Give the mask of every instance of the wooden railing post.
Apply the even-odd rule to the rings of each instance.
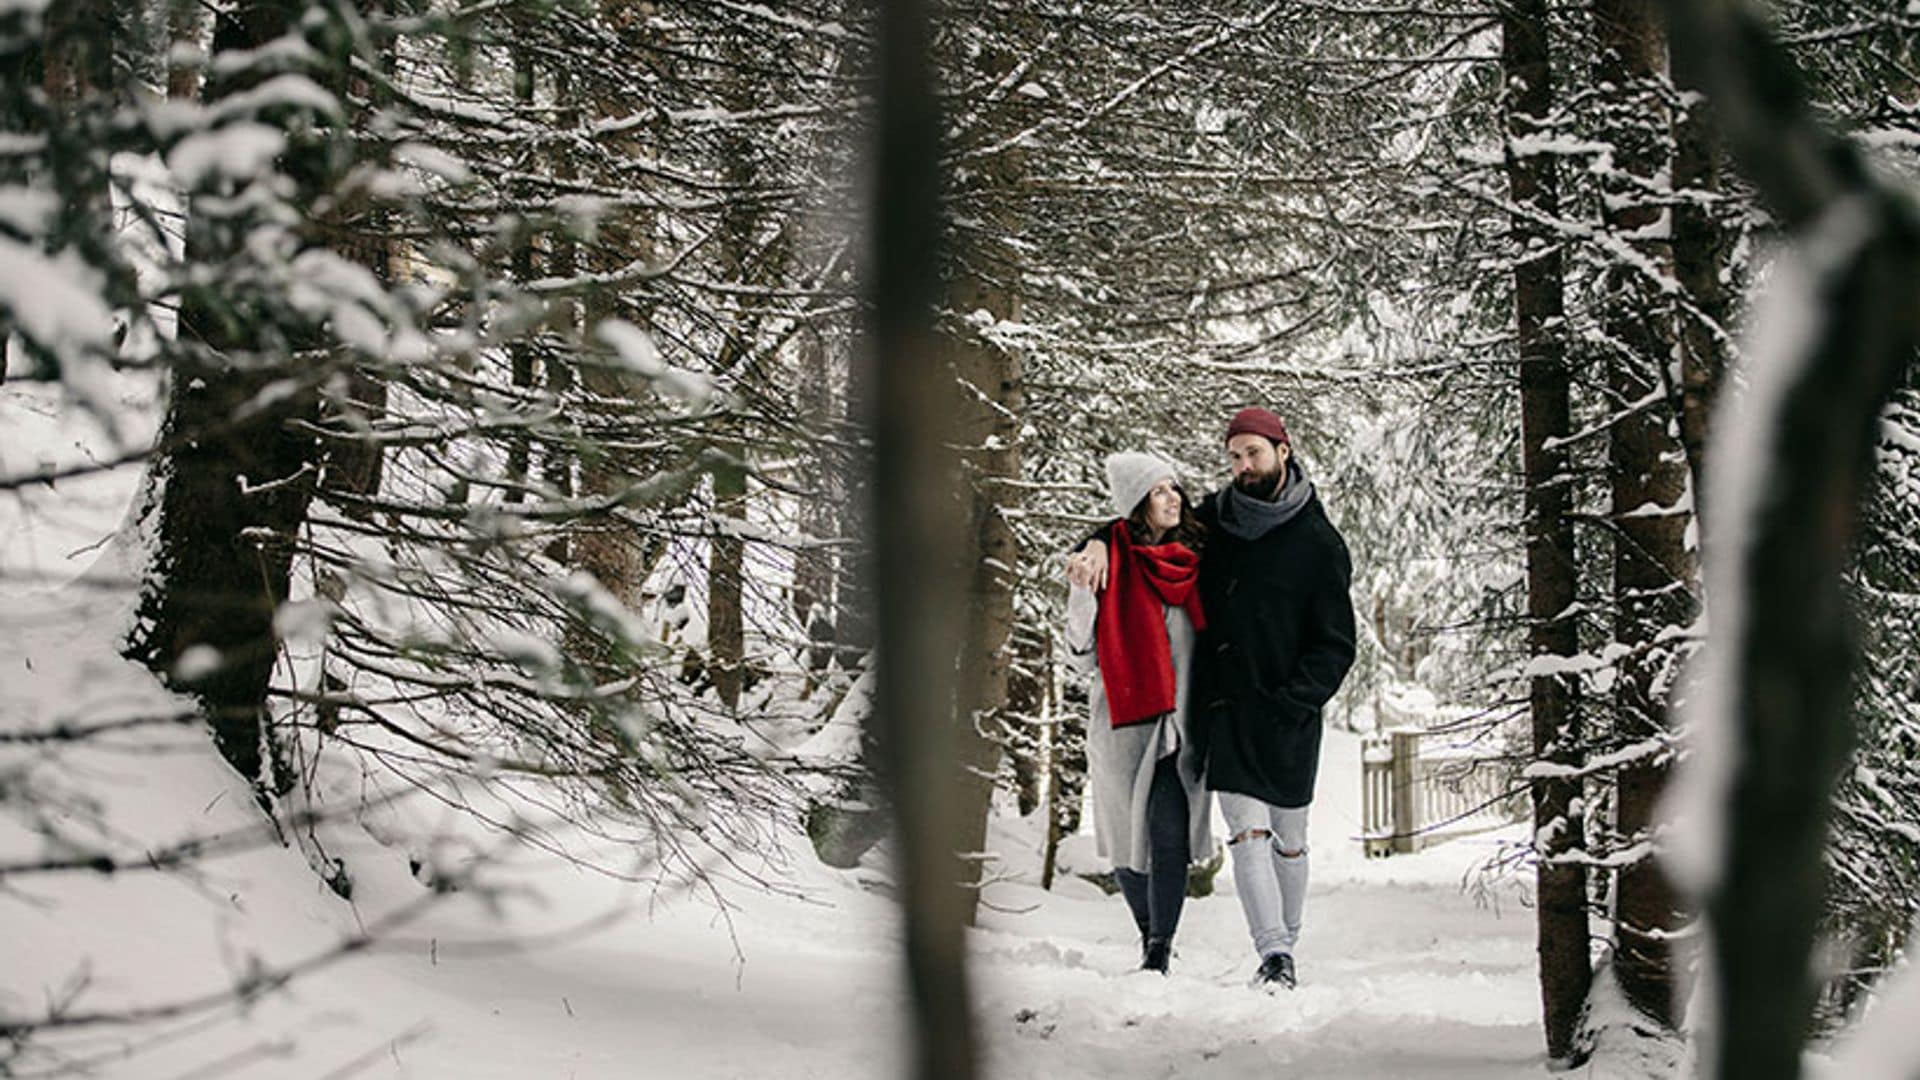
[[[1416,850],[1415,833],[1419,825],[1415,814],[1419,794],[1415,789],[1415,773],[1419,750],[1419,731],[1398,730],[1391,733],[1392,851],[1399,853],[1410,853]]]
[[[1369,858],[1389,855],[1392,850],[1392,807],[1393,803],[1391,741],[1382,735],[1371,735],[1364,739],[1362,745],[1362,838],[1364,855]]]

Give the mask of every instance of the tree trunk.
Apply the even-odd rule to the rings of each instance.
[[[1603,280],[1610,408],[1620,414],[1609,429],[1608,464],[1612,535],[1613,635],[1619,645],[1613,742],[1618,747],[1653,739],[1666,730],[1666,690],[1675,661],[1674,646],[1661,633],[1692,622],[1692,574],[1684,544],[1687,517],[1682,508],[1687,482],[1682,450],[1670,433],[1664,370],[1673,355],[1672,307],[1648,272],[1615,260]],[[1650,0],[1595,0],[1592,10],[1599,50],[1594,82],[1606,90],[1601,127],[1613,149],[1616,174],[1603,180],[1603,217],[1609,234],[1661,273],[1672,263],[1659,208],[1647,194],[1670,163],[1669,129],[1658,81],[1664,67],[1664,42]],[[1639,1011],[1671,1031],[1678,1028],[1677,978],[1670,940],[1685,921],[1677,897],[1651,846],[1654,816],[1671,760],[1665,752],[1639,756],[1619,771],[1615,796],[1615,841],[1622,847],[1647,843],[1646,854],[1618,870],[1614,889],[1615,975],[1626,997]]]
[[[1857,651],[1844,592],[1884,406],[1909,373],[1920,338],[1920,229],[1905,193],[1887,190],[1853,145],[1824,130],[1807,101],[1802,77],[1753,12],[1724,0],[1669,3],[1675,67],[1686,84],[1704,86],[1740,166],[1799,248],[1798,294],[1783,301],[1796,316],[1780,333],[1801,338],[1798,349],[1766,358],[1780,370],[1758,370],[1711,450],[1714,500],[1705,535],[1713,623],[1707,677],[1717,689],[1700,721],[1717,740],[1703,766],[1711,772],[1689,780],[1695,810],[1725,826],[1697,881],[1704,893],[1717,1019],[1703,1057],[1706,1074],[1726,1080],[1787,1080],[1799,1076],[1815,995],[1810,958],[1825,895],[1825,845],[1835,783],[1852,745],[1851,675]],[[1912,1023],[1909,1015],[1875,1015],[1866,1022]]]
[[[875,52],[878,140],[871,226],[872,336],[862,357],[873,441],[876,637],[885,644],[873,715],[900,838],[899,867],[912,1034],[911,1069],[922,1080],[970,1080],[976,1070],[964,935],[971,894],[963,891],[955,844],[961,825],[954,726],[954,659],[959,650],[964,597],[955,573],[969,523],[957,513],[949,432],[956,405],[952,378],[935,349],[930,316],[938,294],[940,117],[929,65],[930,34],[925,9],[913,0],[889,0],[881,5]]]
[[[1054,710],[1057,721],[1054,727],[1050,785],[1050,825],[1062,838],[1079,833],[1082,821],[1082,811],[1088,777],[1088,765],[1086,755],[1086,726],[1090,710],[1087,688],[1084,684],[1068,683],[1062,689]],[[1067,722],[1064,715],[1071,709],[1073,722]]]
[[[744,562],[746,545],[736,528],[747,520],[747,433],[743,418],[731,416],[720,419],[713,447],[719,462],[712,471],[714,535],[710,543],[708,574],[708,651],[711,677],[721,701],[731,710],[737,707],[745,675]],[[720,281],[743,284],[755,270],[751,258],[762,214],[741,200],[730,200],[721,212],[719,229]],[[743,378],[757,359],[756,318],[737,306],[717,312],[725,338],[716,367],[733,378]],[[750,191],[759,180],[753,149],[738,132],[723,137],[720,168],[730,190]],[[747,77],[736,73],[723,98],[735,111],[751,108],[752,98],[741,81]],[[739,48],[738,42],[728,41],[730,56]]]
[[[582,407],[592,428],[582,434],[578,481],[581,493],[591,498],[614,498],[629,490],[639,476],[651,475],[679,464],[666,457],[638,457],[621,446],[638,441],[652,420],[640,404],[653,394],[647,381],[610,357],[581,365]],[[590,531],[576,533],[571,546],[572,564],[588,572],[622,604],[633,605],[668,546],[663,534],[640,535],[619,515],[593,521]],[[609,210],[596,229],[597,243],[585,246],[585,267],[603,276],[657,257],[658,211],[626,207]],[[597,346],[599,326],[623,315],[642,330],[653,331],[653,307],[646,293],[621,293],[602,285],[589,291],[584,302],[583,338]],[[627,115],[632,103],[619,95],[597,96],[589,103],[597,122]],[[661,138],[661,131],[652,127],[622,137],[612,150],[621,157],[643,156],[645,140]],[[687,469],[684,481],[662,495],[662,501],[680,505],[697,494],[698,479]],[[656,31],[627,26],[623,32],[637,38],[637,48],[658,48],[661,40]]]
[[[1717,398],[1727,361],[1728,290],[1722,279],[1727,263],[1725,232],[1710,201],[1720,193],[1720,151],[1708,100],[1695,95],[1674,118],[1672,183],[1679,200],[1673,211],[1672,236],[1675,275],[1685,301],[1679,315],[1680,433],[1692,479],[1695,520],[1701,520],[1705,511],[1703,484],[1710,412]],[[1684,67],[1674,67],[1675,89],[1698,94]]]
[[[544,388],[552,409],[562,415],[572,415],[576,375],[573,358],[582,343],[581,304],[570,292],[556,298],[548,304],[545,326],[549,346],[543,357]],[[577,431],[553,431],[546,439],[541,464],[542,481],[547,498],[569,500],[575,493],[575,469],[577,454]],[[562,282],[575,276],[578,265],[578,246],[571,223],[555,223],[550,239],[549,274]],[[563,66],[557,66],[554,75],[555,125],[562,130],[578,130],[580,117],[572,87],[571,73]],[[558,188],[566,190],[579,174],[571,148],[563,146],[555,149],[550,166]],[[544,553],[557,563],[570,563],[570,538],[563,529],[548,542]]]
[[[857,672],[863,667],[874,647],[877,601],[873,595],[872,546],[875,534],[872,524],[873,491],[866,467],[856,455],[844,459],[838,478],[842,498],[836,512],[838,536],[850,539],[856,548],[841,553],[835,564],[833,635],[836,662],[844,671]],[[862,405],[852,391],[844,401],[849,431],[862,421],[857,412]]]
[[[634,482],[634,464],[615,449],[633,427],[637,402],[649,391],[643,380],[609,358],[582,364],[580,384],[584,399],[581,405],[594,427],[584,434],[579,479],[580,493],[590,498],[616,498]],[[613,596],[626,606],[635,602],[652,567],[632,529],[617,516],[593,523],[590,531],[575,535],[571,549],[572,563],[590,574]],[[624,225],[608,223],[601,228],[603,248],[608,254],[594,268],[599,271],[609,271],[643,256],[636,231]],[[616,316],[611,296],[595,292],[586,303],[587,338],[592,339],[595,328]]]
[[[872,487],[858,459],[843,454],[821,462],[822,471],[830,474],[826,485],[841,497],[826,509],[833,535],[852,541],[856,547],[840,550],[826,567],[832,574],[832,604],[824,627],[817,620],[809,629],[810,639],[817,630],[825,633],[818,639],[847,679],[857,679],[872,652],[875,611],[872,580],[874,532],[869,528]],[[878,717],[871,717],[863,729],[858,760],[853,765],[854,771],[830,798],[814,801],[808,807],[807,828],[817,853],[829,866],[850,867],[883,838],[890,815],[889,797],[880,775],[884,758],[879,742]],[[838,427],[847,427],[860,403],[855,392],[844,395],[839,406],[847,411]]]
[[[51,175],[39,179],[67,198],[61,216],[67,220],[56,231],[82,246],[97,246],[114,232],[108,154],[102,150],[114,113],[130,92],[126,79],[116,77],[112,45],[130,17],[111,0],[76,0],[48,6],[39,38],[13,54],[0,116],[8,131],[46,131],[50,123],[62,133],[48,142],[46,159]],[[36,350],[25,351],[37,378],[59,378],[61,360]],[[4,384],[14,346],[11,319],[0,319],[0,384]],[[0,165],[0,182],[17,185],[29,179],[22,159],[11,157]],[[97,265],[119,261],[120,257],[100,250],[90,253]],[[37,102],[28,87],[37,82],[45,100]]]
[[[1016,625],[1013,632],[1005,711],[1007,736],[1014,772],[1018,814],[1024,818],[1039,809],[1045,799],[1050,727],[1046,724],[1046,691],[1050,669],[1046,635],[1029,627]]]
[[[323,232],[342,238],[334,245],[340,253],[370,270],[383,285],[392,286],[399,243],[391,236],[391,212],[375,208],[359,219],[330,220],[323,224]],[[377,440],[341,437],[329,440],[325,447],[322,491],[367,498],[379,492],[385,468],[385,449]],[[328,427],[342,435],[365,428],[386,413],[389,392],[386,378],[368,363],[353,363],[346,373],[344,398],[330,397],[323,410]],[[344,64],[335,87],[355,108],[353,123],[357,129],[369,123],[378,109],[387,104],[384,93],[369,79],[349,76]],[[391,76],[397,65],[394,42],[382,41],[378,61],[382,71]],[[388,0],[360,0],[363,11],[386,13]],[[351,499],[339,508],[350,515],[363,516],[368,512]],[[192,19],[175,8],[173,17]]]
[[[799,527],[807,542],[795,551],[791,607],[796,624],[809,642],[804,657],[809,695],[825,674],[833,659],[833,603],[834,561],[832,549],[821,545],[839,536],[834,507],[843,500],[834,497],[835,466],[823,441],[801,448]],[[824,338],[819,332],[804,332],[799,341],[798,410],[802,425],[828,427],[834,412],[831,369]]]
[[[1572,656],[1577,650],[1576,626],[1567,613],[1575,601],[1576,581],[1567,450],[1561,442],[1570,431],[1570,388],[1564,346],[1562,256],[1556,240],[1531,218],[1553,219],[1558,213],[1557,184],[1552,155],[1528,152],[1524,141],[1539,137],[1554,104],[1545,0],[1515,0],[1501,15],[1506,128],[1510,140],[1505,163],[1511,197],[1524,210],[1512,218],[1518,256],[1514,271],[1515,323],[1519,351],[1525,509],[1529,655],[1539,662]],[[1584,849],[1579,780],[1547,776],[1532,780],[1537,868],[1537,929],[1544,1030],[1550,1058],[1567,1063],[1584,1056],[1578,1026],[1591,979],[1585,869],[1558,856]],[[1581,736],[1573,686],[1563,674],[1534,675],[1530,693],[1535,761],[1558,766],[1577,766]]]
[[[1020,478],[1019,427],[1026,408],[1019,356],[963,331],[946,339],[961,397],[959,415],[971,519],[966,634],[960,653],[960,692],[957,736],[963,798],[955,841],[962,852],[983,854],[991,799],[1001,758],[1010,666],[1008,645],[1013,631],[1013,602],[1019,551],[1008,517],[1017,489],[1000,483]],[[987,311],[1002,319],[1018,318],[1017,300],[1007,288],[964,280],[953,285],[951,307],[959,312]],[[968,922],[977,910],[978,891],[969,893]]]
[[[105,100],[116,92],[112,49],[120,27],[113,0],[79,0],[51,6],[47,12],[43,39],[50,45],[42,51],[42,87],[50,102],[69,111],[89,103]]]
[[[167,60],[167,94],[170,99],[188,101],[196,99],[200,93],[201,72],[200,65],[184,62],[184,58],[204,46],[204,24],[200,0],[167,0],[167,37],[170,44]]]
[[[721,702],[730,710],[736,709],[743,686],[745,654],[744,595],[745,542],[735,529],[746,522],[747,474],[744,464],[745,444],[739,439],[716,441],[715,450],[724,460],[712,469],[714,508],[709,570],[708,639],[710,675]]]
[[[510,504],[526,501],[532,462],[532,441],[530,432],[525,427],[515,427],[508,432],[505,474],[508,486],[503,499]],[[517,392],[515,405],[524,412],[529,411],[536,372],[536,353],[524,334],[516,334],[508,346],[511,384]],[[519,105],[530,109],[536,97],[537,79],[532,50],[524,45],[512,48],[514,72],[514,98]],[[531,228],[521,222],[514,243],[509,270],[512,280],[521,283],[532,281],[536,272]],[[523,184],[517,184],[515,193],[524,198],[530,195]]]
[[[283,781],[262,755],[267,690],[277,651],[273,614],[287,597],[293,537],[306,518],[317,454],[313,439],[290,430],[290,422],[318,420],[313,393],[267,394],[268,388],[289,377],[284,355],[277,366],[258,357],[268,315],[201,287],[184,294],[180,315],[181,355],[170,371],[170,394],[159,442],[169,449],[155,459],[155,554],[142,591],[139,621],[128,652],[201,701],[219,750],[240,774],[264,789],[284,790]],[[224,11],[215,19],[214,54],[256,48],[292,29],[302,4],[258,0]],[[242,244],[243,237],[219,229],[196,232],[200,243]],[[210,101],[247,88],[215,79],[207,86]],[[232,356],[254,357],[253,363],[230,364]]]

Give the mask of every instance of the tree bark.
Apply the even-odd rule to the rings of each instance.
[[[527,500],[532,461],[532,437],[523,426],[508,431],[505,476],[508,486],[503,499],[510,504]],[[511,384],[516,392],[516,407],[528,411],[536,376],[536,358],[534,349],[523,334],[517,334],[508,346]],[[530,110],[537,94],[537,74],[532,50],[523,44],[512,48],[515,102]],[[513,281],[526,282],[533,280],[536,271],[532,229],[523,222],[518,225],[508,270]],[[523,183],[514,185],[522,199],[529,196]]]
[[[198,64],[182,62],[189,50],[199,50],[203,44],[205,24],[199,0],[167,0],[167,36],[170,46],[167,57],[167,94],[170,99],[190,101],[199,96],[201,83],[201,69]]]
[[[1699,95],[1685,65],[1673,67],[1674,86],[1685,95],[1694,95],[1674,118],[1672,183],[1679,200],[1673,212],[1672,233],[1675,277],[1685,301],[1679,316],[1680,432],[1691,476],[1696,521],[1705,515],[1704,477],[1710,413],[1717,396],[1727,362],[1728,291],[1722,277],[1727,265],[1726,239],[1712,202],[1721,191],[1721,155],[1709,102]]]
[[[850,678],[857,678],[874,652],[876,562],[873,549],[879,535],[870,525],[875,519],[873,478],[869,463],[857,455],[842,455],[831,462],[832,484],[842,496],[832,510],[835,534],[852,542],[854,547],[840,550],[833,563],[833,605],[828,642],[834,663]],[[815,801],[808,808],[807,828],[818,855],[831,866],[852,866],[884,836],[886,820],[892,816],[878,717],[873,715],[863,729],[859,755],[853,773],[830,799]],[[865,421],[860,412],[872,409],[872,359],[855,357],[855,380],[842,400],[842,428]]]
[[[1078,833],[1082,823],[1082,811],[1088,776],[1086,752],[1086,725],[1090,708],[1085,684],[1069,684],[1063,687],[1054,707],[1055,718],[1050,774],[1050,825],[1062,838]],[[1063,717],[1070,708],[1074,715],[1073,723],[1067,723]]]
[[[267,688],[278,649],[273,614],[287,597],[293,537],[306,517],[318,455],[313,439],[292,431],[292,420],[317,421],[317,399],[310,390],[291,394],[265,393],[292,373],[262,352],[271,316],[201,286],[183,295],[180,336],[189,343],[169,373],[169,399],[159,443],[170,448],[153,463],[156,550],[142,592],[139,622],[128,650],[174,686],[191,691],[203,705],[220,752],[239,773],[262,789],[285,790],[270,757],[262,757]],[[214,27],[214,54],[256,48],[292,30],[303,6],[291,0],[255,0],[220,13]],[[225,229],[196,231],[197,243],[238,245],[244,239]],[[246,84],[215,79],[208,83],[209,101],[246,90]]]
[[[1532,152],[1528,141],[1540,136],[1554,104],[1545,0],[1518,0],[1503,9],[1501,19],[1509,191],[1517,208],[1512,224],[1519,257],[1514,270],[1515,323],[1519,352],[1525,512],[1529,655],[1537,661],[1573,656],[1577,649],[1576,627],[1568,613],[1575,599],[1576,580],[1567,453],[1562,442],[1570,430],[1570,388],[1564,341],[1562,258],[1557,242],[1538,222],[1558,215],[1557,179],[1551,155]],[[1550,1058],[1565,1062],[1583,1057],[1578,1026],[1591,979],[1585,869],[1558,856],[1584,848],[1579,780],[1543,777],[1532,780],[1537,870],[1537,942],[1544,1029]],[[1535,761],[1560,766],[1578,765],[1580,726],[1573,688],[1564,674],[1534,675],[1530,693]]]
[[[1011,660],[1008,674],[1005,712],[1007,736],[1014,773],[1018,815],[1025,817],[1040,809],[1045,797],[1048,767],[1049,729],[1045,724],[1047,679],[1050,671],[1045,635],[1025,626],[1015,625],[1011,639]]]
[[[745,542],[734,528],[746,522],[747,474],[744,464],[745,445],[742,441],[731,439],[716,443],[716,451],[724,460],[712,469],[714,509],[709,569],[708,640],[710,675],[721,702],[730,710],[737,708],[744,681],[745,648],[744,601],[744,572]]]
[[[550,343],[543,356],[543,387],[552,407],[563,415],[571,415],[577,377],[573,359],[582,344],[581,304],[569,293],[548,303],[544,336]],[[575,470],[578,454],[577,430],[551,432],[544,443],[541,465],[542,484],[547,498],[568,499],[575,495]],[[573,278],[578,268],[578,245],[570,222],[556,222],[552,228],[549,244],[549,272],[556,280]],[[578,129],[580,116],[572,86],[571,72],[564,66],[555,67],[553,97],[557,107],[554,123],[562,130]],[[555,148],[550,165],[557,187],[564,190],[579,176],[570,147]],[[551,539],[544,550],[548,557],[561,564],[570,563],[570,538],[564,530]]]
[[[968,332],[945,339],[953,371],[960,384],[959,421],[971,518],[966,630],[960,654],[960,691],[957,731],[962,801],[956,842],[962,852],[984,855],[988,815],[1001,757],[1010,668],[1008,644],[1013,632],[1015,575],[1020,553],[1006,512],[1016,507],[1014,489],[1001,482],[1020,478],[1019,429],[1026,408],[1020,357]],[[1001,320],[1018,318],[1018,299],[1005,287],[974,280],[954,283],[951,307],[960,312],[988,311]],[[977,910],[978,890],[970,891],[967,916],[970,925]]]
[[[630,488],[639,476],[651,475],[679,463],[649,454],[640,458],[622,447],[636,441],[651,423],[642,403],[653,393],[646,380],[610,358],[581,365],[582,406],[593,428],[583,434],[578,477],[580,492],[591,497],[616,497]],[[642,536],[621,515],[594,522],[590,531],[576,533],[571,544],[571,560],[623,604],[633,605],[668,546],[660,534]],[[661,215],[651,209],[611,208],[596,229],[596,243],[583,246],[585,267],[597,274],[607,274],[656,258]],[[588,292],[584,304],[584,338],[596,345],[598,327],[623,315],[638,328],[653,332],[653,306],[647,293],[623,294],[601,286]],[[619,95],[598,95],[589,102],[595,119],[604,122],[627,114],[632,103]],[[622,137],[613,149],[621,156],[641,157],[647,140],[663,137],[656,125]],[[660,47],[660,34],[654,29],[628,25],[619,32],[636,38],[636,51]],[[677,506],[697,494],[697,479],[687,469],[685,481],[662,496]]]
[[[1606,339],[1610,408],[1620,413],[1609,429],[1608,472],[1611,505],[1613,636],[1620,649],[1613,720],[1615,746],[1649,741],[1664,733],[1674,646],[1661,633],[1692,622],[1692,572],[1684,543],[1688,518],[1682,505],[1688,481],[1681,448],[1669,431],[1665,369],[1674,353],[1672,305],[1649,273],[1616,259],[1605,275],[1602,319]],[[1670,163],[1669,128],[1658,83],[1665,61],[1664,38],[1650,0],[1595,0],[1591,8],[1599,47],[1594,83],[1604,89],[1602,126],[1617,172],[1603,180],[1603,217],[1610,237],[1632,249],[1659,274],[1672,264],[1661,212],[1650,193]],[[1630,1004],[1670,1031],[1678,1028],[1677,979],[1670,941],[1685,920],[1677,895],[1650,847],[1655,812],[1671,761],[1665,752],[1636,757],[1618,773],[1615,795],[1615,839],[1622,847],[1647,843],[1646,853],[1618,870],[1614,886],[1615,976]]]
[[[112,49],[121,28],[113,0],[76,0],[70,3],[51,5],[45,17],[44,39],[50,44],[42,52],[42,88],[55,107],[71,111],[87,103],[103,100],[116,92]]]
[[[719,460],[712,472],[714,535],[710,543],[708,574],[708,652],[711,677],[721,702],[730,710],[737,707],[745,676],[744,562],[746,545],[736,528],[747,520],[747,435],[743,419],[729,416],[720,421],[714,449]],[[730,200],[720,213],[721,281],[743,283],[755,269],[750,263],[759,221],[758,211],[741,200]],[[738,378],[756,361],[755,318],[737,309],[729,313],[717,369]],[[740,134],[724,136],[719,167],[730,190],[751,191],[758,178],[753,149]],[[727,88],[726,102],[737,111],[751,107],[752,97],[738,81]],[[732,77],[741,81],[748,76],[737,73]]]
[[[601,498],[616,497],[634,483],[634,463],[622,456],[617,447],[635,425],[636,403],[649,391],[643,381],[610,358],[582,365],[580,383],[584,398],[582,405],[595,427],[582,438],[588,450],[580,459],[579,487],[583,495]],[[653,565],[629,524],[615,518],[594,523],[591,530],[576,535],[571,546],[572,563],[591,574],[614,598],[629,606],[636,600]],[[603,273],[641,257],[640,242],[629,227],[602,225],[602,239],[607,254],[594,267]],[[590,338],[594,328],[616,316],[610,297],[595,293],[588,299],[585,318]]]
[[[1721,739],[1711,762],[1717,780],[1696,780],[1701,796],[1720,800],[1725,832],[1702,879],[1717,1019],[1704,1055],[1706,1074],[1728,1080],[1781,1080],[1798,1076],[1815,995],[1810,956],[1825,893],[1824,851],[1834,786],[1852,745],[1851,676],[1857,651],[1842,580],[1851,565],[1882,409],[1911,370],[1920,333],[1920,227],[1909,199],[1885,188],[1852,144],[1823,129],[1808,103],[1801,75],[1752,10],[1725,0],[1668,3],[1675,69],[1705,89],[1742,170],[1799,247],[1807,293],[1788,302],[1809,307],[1792,331],[1805,336],[1797,352],[1767,358],[1784,370],[1755,374],[1741,408],[1715,436],[1709,482],[1715,494],[1705,536],[1713,623],[1708,676],[1719,689],[1716,711],[1701,718]]]
[[[9,59],[16,67],[8,73],[0,117],[10,131],[41,131],[51,135],[46,156],[51,175],[39,179],[67,198],[59,230],[83,247],[98,247],[114,231],[107,153],[102,150],[113,114],[125,98],[126,80],[115,75],[113,44],[130,17],[111,0],[74,0],[47,7],[39,36]],[[44,348],[23,350],[39,378],[58,378],[62,359],[49,354]],[[4,384],[14,347],[12,319],[0,320],[0,384]],[[29,180],[23,161],[11,159],[0,165],[0,182],[15,184]],[[98,265],[120,261],[104,250],[89,253]],[[44,99],[38,102],[28,88],[36,82]]]
[[[858,546],[842,552],[835,565],[833,644],[837,662],[844,671],[858,672],[874,649],[877,603],[872,593],[874,582],[872,544],[876,535],[872,517],[874,496],[869,467],[858,455],[849,455],[842,463],[838,479],[843,497],[837,510],[838,534]],[[859,388],[850,383],[850,392],[844,401],[846,428],[852,431],[865,421],[858,412],[868,405],[859,399]]]
[[[378,494],[383,479],[386,454],[383,445],[374,439],[356,440],[343,436],[380,418],[387,410],[389,390],[385,376],[370,363],[352,362],[346,373],[344,398],[330,395],[323,412],[329,427],[344,437],[329,440],[325,448],[322,492],[364,497]],[[370,270],[385,287],[393,285],[398,243],[391,235],[391,212],[375,208],[357,219],[345,218],[323,222],[323,232],[340,238],[333,246],[344,255]],[[349,65],[343,64],[336,78],[335,89],[354,106],[353,125],[362,128],[386,102],[385,96],[370,79],[349,76]],[[378,62],[383,74],[392,75],[398,64],[393,40],[381,42]],[[389,0],[361,0],[361,8],[368,13],[386,13]],[[352,516],[367,516],[370,512],[353,499],[339,508]],[[172,19],[192,21],[195,16],[176,7],[171,11]],[[190,67],[186,74],[197,75]]]
[[[809,542],[795,551],[791,608],[796,623],[809,642],[806,650],[807,688],[810,694],[830,666],[833,658],[834,556],[831,548],[818,546],[839,536],[835,507],[842,501],[834,497],[836,470],[823,441],[801,447],[801,494],[798,514],[800,531]],[[833,378],[824,336],[817,332],[803,332],[798,344],[798,410],[802,427],[828,427],[834,414]]]
[[[875,53],[878,144],[871,224],[872,334],[862,358],[873,437],[873,522],[877,640],[884,642],[873,717],[899,833],[899,877],[913,1038],[911,1069],[923,1079],[969,1080],[976,1070],[964,935],[970,893],[963,891],[954,842],[962,824],[956,763],[954,663],[965,613],[957,573],[968,522],[957,513],[949,427],[956,405],[952,378],[935,349],[930,318],[938,293],[937,256],[945,233],[939,218],[940,115],[929,65],[930,33],[926,9],[915,0],[889,0],[881,5]]]

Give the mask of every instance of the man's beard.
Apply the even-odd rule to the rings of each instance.
[[[1257,472],[1249,470],[1234,479],[1234,486],[1244,494],[1256,499],[1271,501],[1279,490],[1287,469],[1283,465],[1270,472]]]

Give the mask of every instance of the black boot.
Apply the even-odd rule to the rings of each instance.
[[[1288,989],[1295,989],[1297,982],[1294,963],[1290,953],[1278,952],[1266,956],[1250,983],[1255,986],[1276,986]]]
[[[1167,939],[1149,938],[1144,940],[1143,951],[1142,970],[1155,971],[1163,975],[1169,974],[1171,947]]]

